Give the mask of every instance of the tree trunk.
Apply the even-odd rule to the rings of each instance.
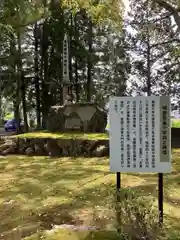
[[[3,120],[3,116],[2,103],[2,80],[0,75],[0,123],[4,122],[1,120]]]
[[[88,54],[87,71],[87,87],[86,92],[87,90],[87,102],[91,102],[91,98],[92,82],[92,23],[91,19],[89,19],[88,34],[88,50],[89,50]]]
[[[38,31],[37,27],[38,27],[36,22],[34,30],[35,35],[34,33],[35,45],[35,53],[34,62],[35,78],[35,86],[36,102],[36,111],[37,125],[37,129],[40,129],[41,125],[41,108],[40,104],[41,104],[40,96],[39,75],[39,69],[38,52],[38,38],[37,31]]]
[[[14,117],[17,123],[17,127],[16,130],[18,134],[20,131],[20,102],[21,98],[20,93],[20,78],[17,76],[16,61],[17,56],[16,43],[14,36],[15,35],[11,35],[10,47],[10,51],[12,58],[11,72],[12,78],[15,78],[16,80],[15,94],[13,100]]]
[[[20,87],[22,102],[23,115],[24,121],[24,128],[25,132],[28,132],[29,130],[27,117],[27,113],[26,96],[26,89],[25,85],[24,76],[22,65],[22,60],[21,43],[21,34],[18,30],[17,34],[18,48],[18,76],[20,84]]]
[[[159,6],[165,9],[171,13],[174,18],[175,21],[179,31],[180,31],[180,18],[179,11],[172,5],[165,0],[153,0],[154,3],[158,3]]]
[[[63,87],[61,86],[63,78],[63,67],[62,58],[63,48],[64,30],[64,10],[60,3],[56,0],[52,0],[51,3],[52,8],[51,13],[52,11],[52,16],[57,23],[58,21],[61,25],[61,34],[60,39],[58,39],[56,38],[53,48],[54,46],[55,51],[58,55],[59,57],[56,71],[58,82],[59,80],[58,89],[58,97],[59,101],[58,104],[63,105]]]
[[[46,122],[48,115],[49,109],[49,105],[48,88],[48,41],[47,30],[46,25],[47,27],[47,22],[46,19],[43,25],[43,34],[41,44],[42,44],[41,49],[42,50],[41,54],[42,56],[41,61],[41,68],[42,74],[41,73],[42,80],[41,78],[42,86],[42,128],[46,129]]]

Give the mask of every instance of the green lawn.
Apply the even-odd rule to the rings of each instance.
[[[29,235],[38,229],[43,231],[44,238],[35,235],[27,240],[47,239],[46,240],[72,239],[76,240],[89,240],[93,239],[102,240],[106,239],[104,236],[108,237],[107,239],[116,239],[115,233],[108,232],[104,231],[100,232],[95,231],[75,231],[62,229],[50,235],[45,230],[51,229],[53,225],[69,224],[78,225],[90,225],[95,226],[101,229],[107,229],[112,227],[111,216],[109,209],[109,197],[115,191],[115,174],[109,173],[109,163],[108,159],[64,158],[35,157],[15,156],[0,157],[0,220],[0,233],[6,233],[1,239],[5,240],[5,236],[13,229],[18,227],[19,231],[21,231],[23,236]],[[165,195],[164,200],[165,222],[170,228],[179,229],[180,207],[180,151],[173,151],[173,173],[165,175],[164,180],[164,189]],[[157,176],[153,174],[123,174],[122,179],[122,184],[124,188],[129,187],[134,190],[140,195],[157,199]],[[98,218],[95,214],[98,213]]]
[[[41,131],[43,132],[34,132],[26,133],[18,135],[14,135],[10,137],[12,138],[16,138],[14,137],[21,138],[44,138],[61,139],[76,139],[93,140],[99,140],[108,139],[108,137],[106,133],[74,133],[55,133],[45,132]]]

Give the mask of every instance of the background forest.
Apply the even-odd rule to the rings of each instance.
[[[45,127],[45,120],[51,106],[62,103],[62,50],[64,35],[69,35],[70,54],[69,67],[73,93],[75,101],[97,102],[103,108],[107,105],[109,97],[113,95],[143,95],[147,94],[160,95],[166,94],[171,96],[173,110],[179,110],[180,80],[179,68],[180,52],[180,18],[178,1],[138,0],[130,0],[127,6],[126,2],[116,0],[96,1],[86,0],[82,1],[78,0],[63,1],[51,0],[33,1],[27,0],[1,0],[0,5],[0,104],[0,119],[4,120],[14,115],[16,119],[22,118],[27,131],[30,122],[34,122],[37,128]]]

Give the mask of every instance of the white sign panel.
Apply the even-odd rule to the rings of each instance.
[[[110,170],[113,172],[158,172],[163,173],[171,171],[171,139],[170,116],[170,101],[169,97],[149,96],[151,97],[136,96],[138,97],[113,97],[110,101],[109,119],[110,127],[109,131],[110,137]]]

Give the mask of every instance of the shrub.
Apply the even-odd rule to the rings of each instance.
[[[120,239],[124,239],[129,240],[155,240],[159,239],[162,235],[162,230],[159,225],[159,221],[157,209],[155,209],[153,200],[141,197],[136,194],[130,190],[122,190],[118,197],[119,197],[120,201],[117,201],[117,194],[114,199],[112,206],[116,213],[116,222],[115,227],[120,235]]]

